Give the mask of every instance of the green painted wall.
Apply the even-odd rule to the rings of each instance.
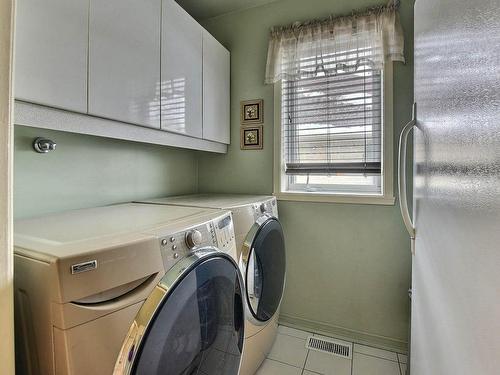
[[[283,0],[268,5],[222,16],[205,21],[205,26],[231,50],[231,115],[232,139],[228,154],[223,156],[150,145],[18,126],[15,130],[15,217],[20,218],[68,209],[88,207],[152,197],[195,192],[234,192],[268,194],[272,192],[273,136],[273,87],[263,85],[268,32],[271,26],[338,13],[349,13],[354,9],[380,3],[372,0]],[[282,307],[282,317],[333,332],[345,331],[352,334],[367,334],[375,341],[378,336],[389,338],[396,344],[407,339],[408,312],[407,293],[410,276],[409,241],[401,221],[398,206],[382,206],[280,202],[279,207],[287,242],[287,288]],[[406,36],[406,65],[394,64],[394,105],[395,141],[401,126],[410,116],[412,99],[412,0],[403,0],[400,13]],[[265,102],[265,128],[264,151],[239,151],[239,100],[263,98]],[[46,155],[35,154],[30,145],[36,136],[47,136],[58,142],[57,151]]]
[[[89,207],[129,201],[136,199],[197,192],[197,152],[139,143],[32,128],[15,126],[14,178],[14,209],[16,218],[29,217],[63,210]],[[57,142],[57,151],[46,154],[35,153],[32,148],[33,139],[38,136],[47,137]]]
[[[401,220],[398,206],[385,206],[280,202],[279,209],[286,236],[288,269],[287,286],[282,308],[282,317],[333,332],[344,329],[353,334],[368,334],[373,341],[379,336],[392,339],[394,344],[407,340],[409,314],[407,291],[410,280],[410,260],[409,241]],[[380,1],[364,0],[283,0],[264,6],[205,20],[204,24],[231,52],[231,145],[227,155],[207,155],[199,160],[199,189],[204,192],[271,193],[273,188],[273,87],[263,85],[267,48],[268,33],[271,26],[326,16],[330,14],[348,14],[354,9],[380,4]],[[394,144],[402,124],[410,117],[413,88],[412,64],[413,0],[403,0],[400,12],[405,33],[407,65],[396,63],[394,67]],[[264,151],[240,151],[239,146],[239,101],[263,97],[265,104]]]

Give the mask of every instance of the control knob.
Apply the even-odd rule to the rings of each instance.
[[[260,206],[260,209],[261,213],[265,213],[266,211],[266,207],[264,203],[263,202]]]
[[[201,232],[195,229],[191,231],[186,234],[186,242],[187,246],[191,249],[195,247],[200,245],[202,241],[202,236]]]

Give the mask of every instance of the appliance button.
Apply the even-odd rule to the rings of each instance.
[[[174,252],[177,248],[177,245],[172,245],[172,249]]]
[[[173,256],[174,259],[176,259],[180,256],[179,255],[178,253],[174,253]]]
[[[167,239],[162,239],[161,243],[163,246],[167,245],[168,242]]]
[[[176,238],[175,240],[175,237],[171,236],[173,237],[170,237],[170,242],[175,242]]]

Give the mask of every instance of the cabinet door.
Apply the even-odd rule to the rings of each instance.
[[[161,129],[181,133],[200,138],[202,137],[202,46],[203,28],[173,0],[168,0],[163,3],[162,29],[161,74]]]
[[[31,102],[85,113],[87,109],[87,73],[88,19],[88,0],[18,0],[16,8],[15,33],[15,98]]]
[[[211,140],[227,144],[231,143],[230,142],[230,53],[211,35],[204,30],[203,39],[203,139]]]
[[[155,128],[160,128],[160,40],[161,0],[91,0],[90,7],[89,54],[89,114]]]

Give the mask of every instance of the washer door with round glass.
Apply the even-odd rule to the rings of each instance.
[[[234,375],[238,373],[243,342],[243,323],[244,317],[241,290],[240,274],[234,261],[228,256],[219,252],[205,253],[199,251],[193,255],[178,262],[165,276],[145,302],[130,329],[115,367],[115,374],[160,374],[170,375],[211,374]]]
[[[265,322],[272,318],[278,309],[282,298],[285,280],[285,271],[286,267],[284,239],[282,228],[277,218],[261,217],[254,225],[247,237],[245,243],[248,253],[246,264],[246,291],[248,306],[253,316],[257,321]]]

